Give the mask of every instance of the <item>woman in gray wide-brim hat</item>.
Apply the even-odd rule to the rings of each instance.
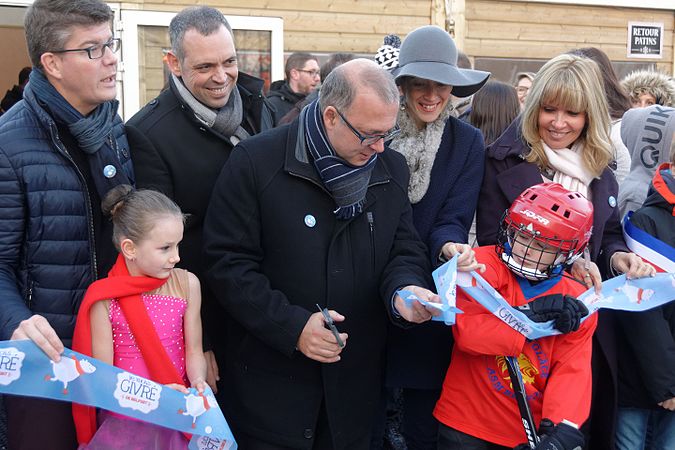
[[[468,234],[476,207],[484,169],[484,145],[481,133],[475,128],[453,117],[450,94],[460,97],[470,96],[481,88],[491,74],[487,72],[457,68],[457,48],[448,33],[436,26],[425,26],[412,31],[400,46],[399,65],[393,72],[402,94],[398,122],[402,132],[388,145],[405,156],[411,174],[408,193],[413,209],[413,219],[418,233],[427,246],[431,260],[436,265],[458,253],[462,253],[458,264],[466,269],[477,268],[473,253],[467,244]],[[452,336],[450,328],[438,322],[428,323],[408,330],[392,327],[388,347],[387,383],[391,387],[403,388],[404,411],[403,418],[403,432],[409,449],[435,449],[438,426],[432,414],[448,366],[451,352]]]
[[[392,71],[397,81],[406,76],[411,76],[434,81],[441,84],[452,86],[452,94],[457,97],[467,97],[478,91],[489,78],[491,73],[477,70],[458,68],[457,63],[458,51],[452,38],[446,31],[436,26],[423,26],[410,33],[403,42],[400,49],[398,67]]]

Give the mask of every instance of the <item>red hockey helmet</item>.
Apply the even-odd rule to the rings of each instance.
[[[562,266],[571,263],[582,253],[588,242],[592,233],[593,213],[593,206],[581,193],[569,191],[556,183],[542,183],[526,189],[513,203],[502,219],[499,233],[497,251],[511,268],[527,278],[534,279],[544,279],[562,270]],[[535,241],[547,249],[546,252],[556,254],[547,268],[535,270],[525,267],[521,257],[517,263],[517,258],[511,258],[511,252],[515,239],[519,236],[523,237],[531,243]],[[540,261],[530,261],[532,266],[537,267]]]

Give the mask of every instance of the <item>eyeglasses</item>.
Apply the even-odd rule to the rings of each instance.
[[[530,89],[529,87],[521,86],[519,87],[517,87],[516,90],[519,93],[527,93]]]
[[[359,139],[362,146],[368,146],[376,144],[380,140],[388,141],[400,133],[400,129],[397,123],[395,127],[390,130],[385,134],[363,135],[353,127],[349,121],[345,117],[336,107],[335,110],[347,126],[358,139]]]
[[[51,53],[81,52],[86,52],[90,60],[91,59],[99,59],[103,57],[105,53],[105,49],[109,48],[112,53],[116,53],[120,49],[121,45],[121,38],[112,38],[107,42],[103,44],[97,44],[87,48],[73,49],[67,49],[51,51]]]
[[[297,69],[299,72],[304,72],[308,74],[309,74],[309,76],[313,78],[315,77],[319,77],[320,75],[320,71],[316,70]]]

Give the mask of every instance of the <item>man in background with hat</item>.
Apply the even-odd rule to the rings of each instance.
[[[36,0],[28,9],[25,18],[26,39],[33,68],[23,94],[24,100],[0,117],[0,339],[32,339],[53,361],[58,361],[65,346],[70,347],[78,307],[87,288],[95,279],[105,276],[115,260],[116,252],[112,244],[112,224],[103,217],[100,204],[107,191],[116,185],[134,183],[128,144],[121,119],[117,114],[116,88],[117,54],[121,42],[112,33],[113,11],[101,0]],[[4,399],[7,412],[9,449],[75,449],[77,445],[70,404],[65,402],[6,395]]]
[[[419,298],[439,302],[438,296],[422,286],[429,286],[430,265],[425,250],[414,229],[407,193],[408,173],[403,157],[387,148],[385,143],[397,133],[398,90],[391,76],[372,61],[357,58],[335,68],[323,83],[318,100],[309,104],[292,124],[249,138],[234,150],[216,183],[205,221],[204,234],[207,283],[227,310],[227,362],[222,372],[225,402],[222,407],[241,448],[268,449],[369,449],[372,424],[381,393],[384,345],[388,315],[402,326],[431,319],[431,313],[417,301],[408,306],[396,293],[401,287],[414,292]],[[334,320],[336,328],[332,331],[325,326]]]

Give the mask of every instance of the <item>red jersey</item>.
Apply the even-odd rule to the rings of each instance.
[[[510,448],[527,441],[511,384],[504,356],[518,356],[521,371],[528,400],[535,421],[538,425],[543,417],[558,423],[565,419],[580,425],[588,418],[591,399],[591,369],[592,337],[598,319],[595,314],[584,321],[578,331],[529,341],[459,289],[456,306],[465,313],[457,315],[453,331],[455,341],[451,362],[444,381],[441,396],[436,405],[434,415],[441,423],[477,438]],[[496,254],[494,246],[475,248],[477,260],[486,265],[486,272],[480,275],[513,306],[519,306],[528,302],[515,276]],[[563,277],[544,281],[534,288],[541,290],[535,295],[564,294],[576,297],[587,289],[579,283]]]

